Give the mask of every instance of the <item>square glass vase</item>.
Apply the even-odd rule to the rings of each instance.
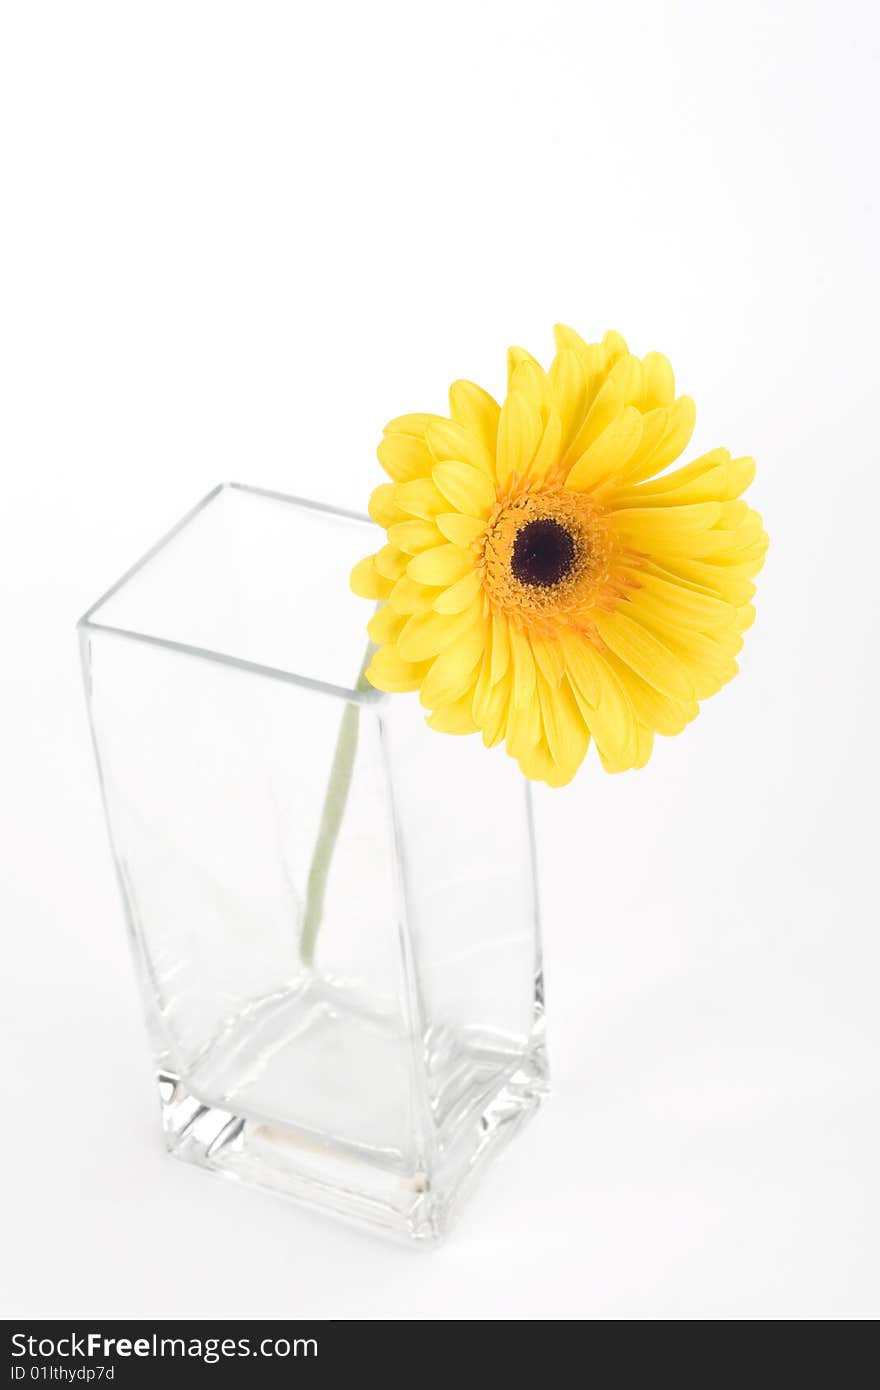
[[[352,564],[382,543],[369,518],[232,483],[216,488],[89,610],[79,623],[85,687],[109,832],[151,1045],[167,1147],[179,1158],[284,1194],[387,1233],[426,1242],[441,1237],[476,1173],[534,1109],[546,1087],[542,972],[529,789],[511,760],[474,737],[452,737],[427,730],[416,695],[382,695],[362,679],[369,608],[349,591]]]

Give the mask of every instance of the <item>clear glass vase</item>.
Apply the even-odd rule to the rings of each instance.
[[[358,680],[364,658],[366,607],[347,587],[351,566],[376,546],[376,529],[364,518],[237,484],[214,490],[85,615],[79,625],[87,696],[108,822],[149,1030],[168,1148],[178,1157],[281,1192],[390,1233],[427,1241],[441,1236],[475,1173],[534,1108],[545,1088],[542,972],[528,785],[502,752],[426,729],[416,696],[384,696]]]

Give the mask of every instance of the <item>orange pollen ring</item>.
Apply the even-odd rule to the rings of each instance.
[[[557,485],[540,490],[527,490],[499,499],[489,518],[479,563],[489,604],[523,626],[549,630],[562,626],[582,626],[590,608],[607,605],[606,590],[611,586],[614,543],[607,515],[587,496]],[[531,537],[544,546],[549,545],[555,553],[524,560],[527,542]]]

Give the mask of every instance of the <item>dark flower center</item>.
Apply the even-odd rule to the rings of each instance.
[[[520,529],[515,538],[510,563],[511,572],[521,584],[545,588],[554,586],[570,573],[575,564],[576,552],[574,539],[570,532],[554,518],[544,518],[529,522]]]

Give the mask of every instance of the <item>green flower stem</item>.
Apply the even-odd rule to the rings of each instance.
[[[300,956],[304,965],[311,968],[314,964],[316,943],[322,920],[329,873],[349,795],[358,743],[360,710],[356,702],[347,702],[342,716],[307,883],[305,908],[300,937]],[[360,691],[370,689],[365,673],[376,647],[369,643],[354,688]]]

